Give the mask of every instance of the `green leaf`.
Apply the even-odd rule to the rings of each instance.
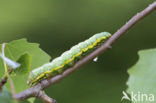
[[[3,87],[2,91],[0,91],[0,103],[17,103],[15,100],[14,101],[10,92],[9,93],[6,87]]]
[[[20,103],[32,103],[34,102],[30,102],[26,100],[22,100],[22,101],[17,102]]]
[[[27,100],[31,103],[35,103],[34,102],[36,98],[32,97]]]
[[[156,76],[156,49],[150,49],[148,50],[143,50],[139,51],[139,59],[135,65],[131,67],[128,71],[130,77],[129,78],[128,83],[127,81],[128,88],[127,92],[130,94],[132,94],[132,92],[135,94],[137,94],[137,100],[139,99],[138,96],[142,97],[142,94],[146,94],[148,99],[147,101],[145,96],[143,97],[143,101],[133,101],[133,103],[154,103],[150,101],[154,99],[151,99],[153,98],[152,95],[155,96],[156,96],[156,78],[155,80]],[[155,97],[154,100],[155,99],[156,99]]]
[[[17,62],[17,61],[21,63],[22,67],[18,68],[19,70],[12,74],[11,77],[14,83],[16,92],[20,92],[25,89],[29,87],[28,85],[27,87],[27,80],[29,73],[32,69],[36,68],[44,64],[45,63],[49,62],[51,57],[49,55],[39,48],[39,44],[33,43],[28,43],[26,39],[21,39],[19,40],[15,40],[11,42],[6,44],[5,49],[5,56]],[[2,60],[0,60],[0,76],[1,78],[4,74],[4,68]],[[8,81],[6,85],[10,90],[10,87]],[[22,75],[17,75],[17,74],[21,74]],[[1,50],[1,46],[0,44],[0,48]]]
[[[22,65],[18,68],[13,71],[17,74],[18,74],[22,75],[29,72],[31,69],[31,58],[30,54],[27,53],[23,55],[16,61]]]

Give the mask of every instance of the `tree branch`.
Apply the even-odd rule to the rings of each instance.
[[[142,19],[148,15],[155,10],[156,10],[156,1],[154,2],[142,11],[139,13],[138,13],[133,17],[124,25],[116,32],[109,38],[111,39],[109,39],[102,45],[94,51],[93,52],[89,54],[81,60],[80,59],[77,63],[76,62],[74,66],[64,71],[62,74],[58,75],[55,76],[49,79],[44,80],[39,83],[36,85],[16,95],[16,99],[21,100],[28,99],[26,98],[34,97],[34,94],[39,93],[44,89],[51,85],[52,85],[58,82],[73,72],[89,62],[90,61],[102,53],[106,50],[112,47],[110,46],[118,39],[123,35],[131,28]]]

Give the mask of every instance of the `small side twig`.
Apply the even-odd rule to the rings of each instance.
[[[4,78],[2,78],[0,82],[0,91],[1,91],[3,86],[6,82],[6,79]]]
[[[1,78],[0,85],[0,91],[1,91],[3,86],[7,81],[7,76],[5,76]],[[8,71],[10,75],[13,70],[13,68],[10,68]]]
[[[48,96],[44,91],[40,91],[36,97],[41,99],[46,103],[57,103],[56,100],[53,99]]]
[[[16,96],[15,98],[16,94],[14,84],[11,77],[10,76],[9,74],[8,77],[8,78],[11,89],[12,96],[16,99]]]
[[[139,13],[138,13],[133,17],[123,26],[116,32],[115,31],[114,35],[101,46],[91,53],[85,57],[81,60],[76,63],[75,64],[73,67],[68,69],[61,74],[59,75],[57,75],[48,80],[44,80],[39,83],[36,85],[16,95],[16,98],[19,100],[28,99],[26,98],[32,97],[34,93],[38,93],[42,90],[53,84],[58,82],[70,74],[74,71],[78,69],[82,66],[86,64],[93,59],[102,53],[106,50],[110,48],[113,43],[123,35],[131,28],[137,23],[152,12],[152,11],[156,10],[156,1],[154,2],[142,11]]]

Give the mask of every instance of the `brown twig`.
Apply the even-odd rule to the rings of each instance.
[[[40,91],[38,94],[39,95],[35,97],[40,98],[46,103],[56,103],[56,100],[53,99],[48,96],[44,91]]]
[[[11,77],[10,76],[8,72],[8,76],[9,84],[11,88],[12,97],[13,96],[16,100],[16,96],[15,98],[16,94],[14,84]]]
[[[7,76],[5,76],[1,78],[0,85],[0,92],[3,86],[7,81]],[[8,71],[10,75],[13,70],[13,68],[10,68]]]
[[[6,82],[6,79],[4,78],[2,78],[0,82],[0,91],[1,91],[3,86]]]
[[[73,67],[68,69],[61,74],[59,75],[57,75],[48,80],[44,80],[39,83],[36,85],[16,95],[16,97],[19,101],[20,100],[26,99],[30,97],[34,97],[35,95],[33,94],[38,94],[40,92],[44,89],[51,85],[53,85],[53,84],[58,82],[70,74],[74,71],[78,69],[82,66],[86,64],[93,59],[102,53],[106,50],[110,48],[113,43],[123,35],[132,27],[138,22],[142,19],[148,15],[153,11],[156,10],[156,1],[154,2],[142,11],[139,13],[138,13],[133,17],[124,25],[116,32],[115,31],[114,35],[101,46],[91,53],[85,57],[81,60],[76,63],[75,64]],[[42,98],[41,98],[41,99],[45,100]]]

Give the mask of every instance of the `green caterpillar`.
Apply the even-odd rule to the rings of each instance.
[[[35,69],[32,71],[31,72],[28,79],[28,85],[32,85],[40,81],[49,77],[52,77],[56,75],[61,73],[68,68],[73,66],[75,62],[76,62],[81,59],[89,53],[96,49],[96,48],[107,40],[111,35],[110,33],[106,32],[100,32],[102,33],[95,34],[95,35],[91,37],[87,40],[78,44],[78,45],[73,46],[70,50],[65,52],[59,57],[55,58],[52,62],[45,64],[42,66],[36,69]]]

